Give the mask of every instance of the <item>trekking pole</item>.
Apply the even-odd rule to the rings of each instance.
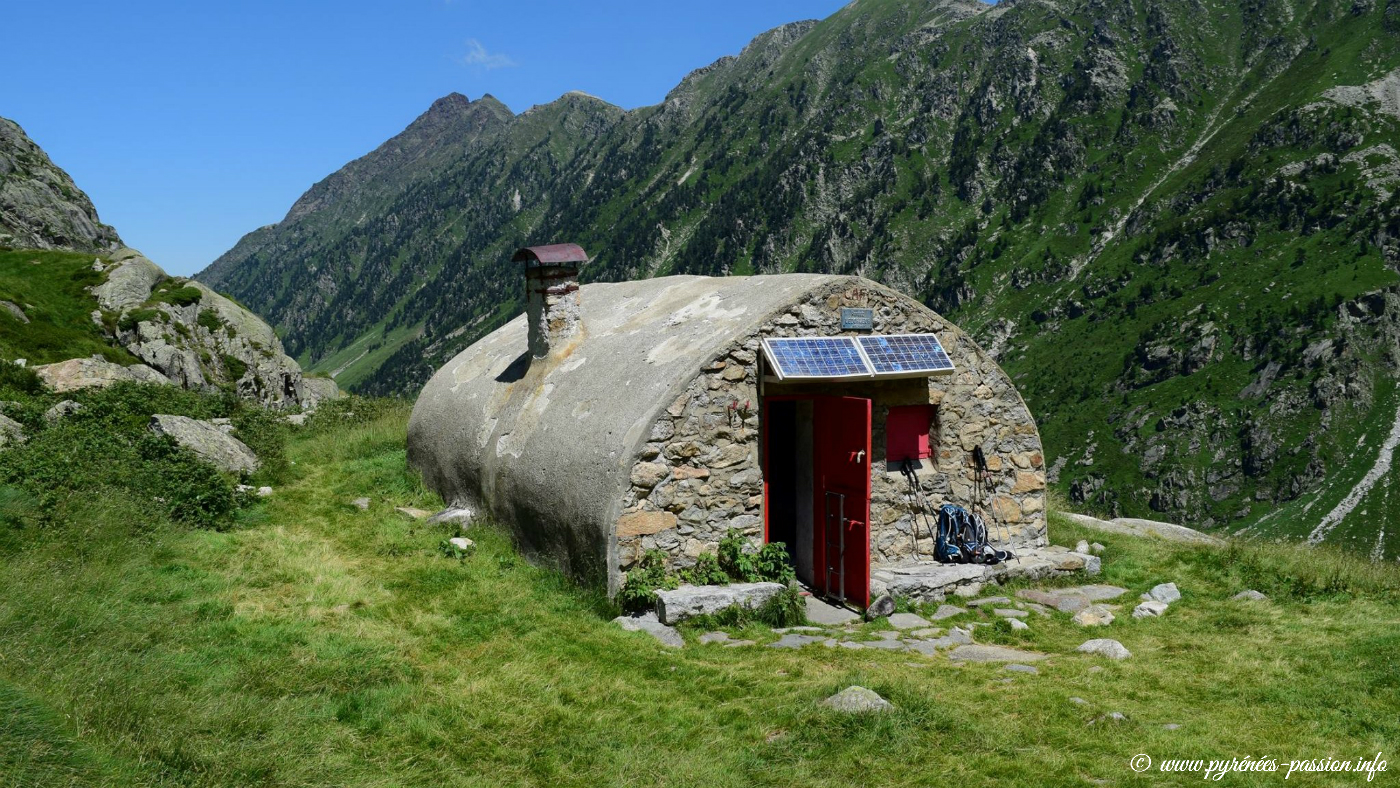
[[[928,506],[920,488],[911,458],[906,458],[901,465],[901,471],[910,487],[912,496],[931,538],[935,545],[935,559],[938,537],[929,519]],[[917,562],[919,556],[918,549],[917,522],[911,524],[911,531],[914,543],[914,556]]]

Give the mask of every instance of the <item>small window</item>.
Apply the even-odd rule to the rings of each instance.
[[[930,405],[890,407],[886,423],[887,462],[901,462],[906,459],[924,459],[932,456],[930,441],[930,431],[935,415],[935,407]]]

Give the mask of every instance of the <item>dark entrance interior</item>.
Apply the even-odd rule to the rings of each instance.
[[[766,541],[785,543],[800,581],[831,598],[863,607],[868,603],[869,560],[870,434],[871,401],[867,399],[813,396],[809,397],[769,397],[764,400]]]

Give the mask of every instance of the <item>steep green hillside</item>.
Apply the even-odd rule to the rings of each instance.
[[[1319,522],[1374,468],[1396,410],[1387,389],[1397,372],[1397,285],[1400,281],[1400,0],[1023,0],[991,6],[955,0],[858,0],[827,19],[782,27],[683,81],[661,104],[625,113],[577,94],[511,118],[491,99],[452,108],[464,117],[489,103],[495,120],[471,139],[442,138],[442,156],[410,178],[358,180],[356,191],[249,236],[204,274],[277,322],[302,360],[371,392],[414,394],[436,366],[519,310],[519,272],[507,263],[510,247],[528,241],[577,240],[596,257],[586,277],[616,279],[675,273],[727,274],[812,270],[863,274],[916,295],[974,332],[1016,378],[1040,420],[1058,484],[1077,504],[1110,513],[1147,515],[1236,530],[1291,504]],[[1400,548],[1380,541],[1375,510],[1398,514],[1384,503],[1348,510],[1367,551],[1400,557]],[[359,214],[343,206],[374,202],[382,210]]]
[[[97,304],[87,289],[106,280],[102,271],[93,269],[93,255],[64,251],[0,251],[0,359],[24,359],[32,366],[97,355],[122,365],[133,364],[138,360],[124,349],[116,345],[90,317]]]

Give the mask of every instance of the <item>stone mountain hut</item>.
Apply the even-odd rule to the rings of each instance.
[[[519,249],[527,293],[526,313],[467,348],[434,375],[416,402],[408,433],[409,461],[448,502],[492,516],[510,528],[525,554],[612,592],[645,551],[662,550],[676,568],[689,565],[735,528],[757,541],[785,543],[801,580],[821,594],[859,606],[869,604],[871,569],[932,559],[933,543],[900,468],[911,460],[930,510],[950,502],[984,513],[994,543],[1014,550],[1046,545],[1045,466],[1037,426],[1010,379],[968,335],[917,301],[871,281],[851,276],[793,274],[719,278],[680,276],[579,286],[578,271],[588,258],[576,244]],[[973,457],[980,446],[987,473],[975,474]]]

